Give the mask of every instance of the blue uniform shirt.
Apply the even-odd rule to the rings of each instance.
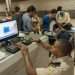
[[[50,19],[48,15],[45,15],[43,18],[43,27],[44,31],[49,31],[49,29]]]

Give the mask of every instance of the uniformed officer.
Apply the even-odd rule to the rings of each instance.
[[[48,67],[44,68],[38,68],[36,69],[34,68],[32,63],[30,57],[28,50],[28,49],[25,45],[21,44],[18,44],[18,47],[21,49],[23,57],[24,57],[26,70],[28,75],[74,75],[73,72],[74,74],[74,70],[73,65],[74,67],[73,61],[70,55],[71,51],[72,51],[72,47],[69,41],[65,40],[57,40],[51,48],[49,45],[45,45],[43,42],[39,41],[40,44],[45,48],[49,50],[52,54],[51,58],[50,56],[50,61]]]

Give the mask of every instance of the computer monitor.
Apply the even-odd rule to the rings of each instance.
[[[18,35],[18,31],[17,24],[16,20],[13,20],[11,21],[0,23],[0,41],[6,41],[17,36]]]

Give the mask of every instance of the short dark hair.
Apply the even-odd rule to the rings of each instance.
[[[70,56],[73,48],[72,47],[71,41],[70,43],[68,40],[60,39],[56,41],[60,43],[60,46],[61,50],[60,48],[61,52],[64,52],[62,53],[66,56],[69,55]]]
[[[62,11],[63,6],[62,8],[62,6],[58,6],[57,9],[57,11]]]
[[[27,12],[36,12],[36,8],[32,5],[27,8]]]
[[[20,11],[20,7],[18,6],[15,7],[15,12],[19,12]]]
[[[56,9],[52,9],[51,12],[51,14],[56,14],[57,12],[57,10]]]

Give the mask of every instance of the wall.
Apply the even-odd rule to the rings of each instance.
[[[17,5],[21,7],[21,10],[26,10],[27,7],[32,4],[36,6],[38,8],[36,9],[43,10],[48,10],[54,8],[55,8],[60,5],[61,5],[65,8],[63,9],[70,10],[75,10],[75,0],[28,0],[30,1],[25,1],[14,3],[12,3],[12,7],[16,6]],[[5,11],[5,4],[1,4],[0,2],[0,11]]]
[[[5,6],[6,8],[5,4],[1,4],[0,2],[0,12],[3,11],[5,11]]]
[[[33,4],[33,2],[31,1],[21,1],[23,2],[12,3],[13,6],[11,7],[14,8],[14,6],[20,6],[21,10],[24,11],[25,11],[28,6]]]
[[[25,10],[27,6],[32,4],[36,6],[38,10],[48,10],[54,8],[55,8],[60,5],[64,7],[64,10],[75,10],[75,0],[30,0],[27,2],[20,2],[16,3],[21,7],[21,10]]]
[[[71,10],[69,9],[74,10],[75,8],[75,0],[40,0],[36,1],[38,0],[33,0],[34,2],[35,3],[36,3],[39,8],[40,9],[44,10],[48,10],[54,8],[55,8],[60,5],[61,5],[65,8],[63,9],[69,10],[67,9]]]
[[[22,10],[25,10],[30,4],[31,6],[31,1],[23,1],[21,2],[15,2],[17,3],[12,2],[12,8],[14,8],[14,6],[20,6]],[[6,11],[6,9],[5,11],[6,7],[5,3],[0,3],[0,12],[2,12]]]

